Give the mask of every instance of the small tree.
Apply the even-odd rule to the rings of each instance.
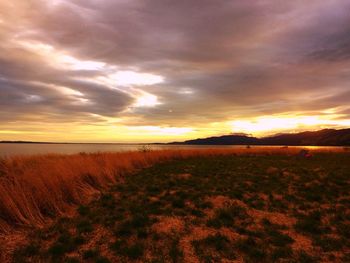
[[[138,150],[141,152],[146,153],[151,151],[151,147],[148,145],[144,145],[140,146]]]

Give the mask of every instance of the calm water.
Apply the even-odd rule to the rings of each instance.
[[[71,154],[82,152],[90,153],[97,152],[112,152],[135,151],[142,149],[142,145],[132,144],[29,144],[23,143],[19,144],[5,143],[0,143],[0,157],[19,155],[42,154],[52,153]],[[203,145],[198,146],[196,145],[149,145],[150,149],[154,150],[161,149],[191,149],[214,148],[246,148],[246,146],[237,146],[225,145],[227,146]],[[312,148],[323,148],[327,149],[330,148],[334,149],[338,148],[342,149],[344,147],[309,147]],[[254,147],[265,147],[263,146],[251,146]],[[281,146],[273,146],[279,148]],[[297,147],[298,148],[305,148],[303,147]]]
[[[139,150],[143,145],[129,144],[45,144],[17,143],[0,143],[0,156],[24,155],[37,154],[57,153],[64,154],[72,154],[82,152],[90,153],[97,152],[113,152],[134,151]],[[151,149],[170,148],[162,146],[152,146]]]

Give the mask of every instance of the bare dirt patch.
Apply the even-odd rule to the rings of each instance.
[[[286,226],[291,227],[296,223],[296,219],[285,214],[280,213],[276,212],[272,212],[264,211],[254,209],[250,209],[247,211],[249,215],[257,221],[260,221],[264,219],[268,219],[271,223],[279,225],[283,225]]]
[[[312,252],[313,248],[312,241],[311,239],[303,235],[299,234],[294,231],[290,230],[285,230],[284,233],[290,236],[294,241],[295,242],[291,245],[294,250],[303,250],[307,252]]]
[[[160,219],[159,217],[159,222],[155,223],[152,227],[152,228],[155,232],[164,234],[179,233],[183,231],[184,229],[184,222],[180,218],[174,217],[161,217]]]
[[[194,263],[198,263],[200,262],[196,254],[192,245],[192,241],[195,240],[203,239],[212,234],[215,234],[216,232],[215,230],[200,226],[195,226],[190,229],[189,234],[188,234],[181,238],[180,243],[180,247],[182,248],[184,256],[184,262]]]
[[[267,168],[266,171],[267,174],[275,174],[279,173],[279,169],[275,167],[270,166],[272,167]]]
[[[216,196],[212,196],[206,199],[208,201],[213,204],[213,208],[217,209],[218,208],[222,208],[226,206],[233,205],[241,206],[242,207],[247,208],[247,205],[243,202],[240,200],[236,199],[232,199],[226,196],[218,195]]]
[[[175,176],[179,179],[186,179],[184,180],[191,178],[192,176],[192,174],[188,173],[184,173],[182,174],[178,174]]]

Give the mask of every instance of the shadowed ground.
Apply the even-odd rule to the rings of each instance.
[[[350,262],[350,165],[348,153],[319,153],[307,159],[303,157],[280,155],[232,155],[212,157],[194,157],[157,164],[124,178],[122,183],[114,186],[97,200],[88,205],[79,207],[75,216],[68,218],[61,218],[49,228],[33,231],[27,241],[13,253],[13,261],[19,262],[191,262]]]

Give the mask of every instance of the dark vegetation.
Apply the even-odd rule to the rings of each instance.
[[[194,157],[157,164],[126,177],[122,183],[117,184],[101,195],[99,199],[77,209],[76,215],[69,218],[61,218],[50,227],[32,232],[28,238],[28,242],[14,252],[13,257],[14,262],[192,262],[217,262],[233,260],[248,262],[350,262],[350,170],[349,153],[318,153],[309,158],[292,155],[232,155],[212,157]]]

